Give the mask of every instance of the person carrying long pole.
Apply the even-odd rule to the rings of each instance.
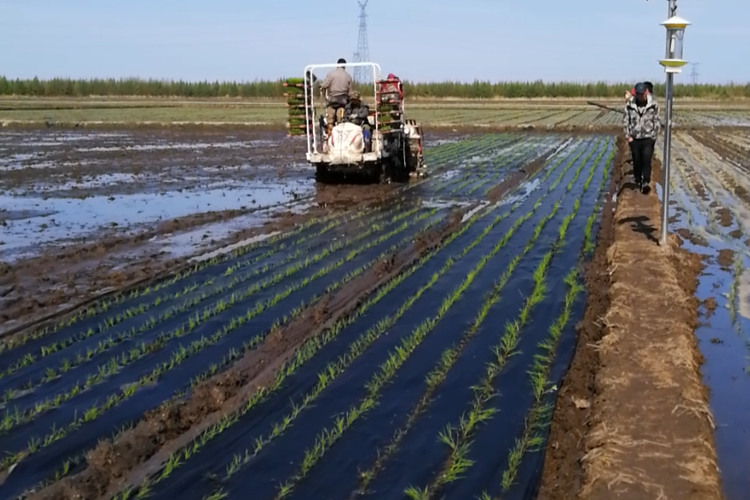
[[[651,163],[654,152],[655,143],[661,127],[658,104],[652,94],[647,91],[646,83],[641,82],[635,85],[633,97],[629,99],[625,107],[625,113],[623,119],[624,134],[630,146],[633,163],[633,170],[634,178],[637,188],[646,195],[650,192],[651,170]]]

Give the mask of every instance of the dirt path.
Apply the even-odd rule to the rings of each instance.
[[[700,258],[679,248],[678,239],[673,236],[667,249],[658,247],[660,203],[655,194],[645,196],[633,190],[631,184],[619,182],[618,201],[613,220],[608,220],[606,207],[598,248],[588,271],[589,296],[586,315],[579,329],[579,346],[571,368],[561,388],[548,445],[540,500],[628,498],[681,499],[722,499],[720,480],[713,440],[713,423],[699,369],[702,360],[693,331],[697,323],[696,300],[693,296],[700,270]],[[621,156],[612,183],[617,185],[626,167]],[[660,167],[657,162],[653,178],[658,179]]]

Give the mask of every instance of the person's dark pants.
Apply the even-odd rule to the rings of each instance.
[[[630,146],[633,163],[633,168],[634,178],[637,184],[649,185],[651,178],[651,165],[655,144],[655,139],[643,138],[645,139],[635,139],[630,142]]]

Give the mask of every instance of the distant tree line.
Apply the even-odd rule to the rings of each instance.
[[[224,97],[233,98],[281,98],[285,90],[283,85],[284,79],[246,82],[231,82],[207,81],[197,82],[130,78],[124,79],[97,79],[83,80],[56,78],[47,80],[35,79],[10,79],[0,76],[0,95],[10,96],[63,97],[109,96],[114,97],[163,97],[208,98]],[[598,82],[594,83],[556,82],[500,82],[476,81],[471,83],[455,82],[410,82],[406,79],[403,84],[408,97],[485,99],[500,98],[620,98],[626,89],[631,88],[635,82],[621,83]],[[732,98],[750,98],[750,84],[728,84],[724,85],[708,84],[677,84],[675,91],[676,97],[686,97],[711,99]],[[656,95],[664,95],[663,84],[655,83]]]

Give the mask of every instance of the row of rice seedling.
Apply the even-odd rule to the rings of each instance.
[[[454,195],[468,187],[462,194],[470,195],[485,186],[490,185],[484,191],[485,195],[495,186],[495,182],[508,171],[510,167],[533,160],[559,144],[562,138],[554,136],[541,138],[524,138],[523,144],[519,144],[515,141],[505,144],[501,147],[481,152],[477,152],[457,166],[457,174],[453,176],[446,176],[444,181],[433,193],[438,195],[443,185],[456,186],[449,194]],[[498,167],[494,162],[496,158],[504,158]],[[512,156],[508,159],[505,155],[510,150]],[[490,168],[481,168],[486,166]]]
[[[527,298],[524,306],[515,320],[506,325],[503,336],[495,347],[496,360],[488,366],[485,374],[481,381],[473,388],[475,396],[469,411],[462,416],[457,426],[448,426],[439,434],[439,439],[449,450],[447,459],[434,479],[428,486],[420,488],[412,486],[403,491],[406,496],[415,500],[427,500],[435,497],[444,485],[458,480],[474,463],[469,457],[471,441],[474,432],[479,425],[493,417],[498,410],[488,404],[495,394],[494,379],[502,372],[510,357],[515,354],[521,330],[525,326],[533,307],[542,302],[547,291],[544,281],[544,268],[550,263],[547,257],[534,272],[535,288]],[[555,208],[560,206],[556,203]]]
[[[530,122],[541,118],[553,112],[549,110],[527,109],[512,110],[492,107],[484,109],[467,110],[464,114],[462,123],[469,125],[510,126],[517,123],[524,122]],[[444,122],[451,123],[447,120],[440,120]]]
[[[484,165],[488,168],[474,167],[466,168],[468,174],[461,179],[457,179],[453,184],[453,189],[446,193],[440,196],[444,198],[459,198],[469,194],[469,189],[478,183],[487,183],[506,175],[509,171],[520,163],[526,163],[534,153],[535,148],[526,146],[522,151],[513,151],[508,157],[498,164],[493,164],[492,160],[486,160]]]
[[[161,295],[152,300],[140,302],[117,314],[100,320],[99,326],[78,325],[60,330],[55,334],[45,338],[46,342],[40,346],[26,344],[33,352],[16,352],[23,357],[0,373],[0,384],[5,385],[13,383],[6,378],[18,372],[15,382],[23,378],[32,383],[56,379],[61,373],[90,360],[97,355],[125,341],[150,330],[160,324],[177,318],[181,313],[193,309],[206,300],[230,294],[234,289],[252,280],[257,280],[285,264],[293,264],[282,272],[274,274],[272,278],[252,285],[257,292],[328,256],[334,252],[364,239],[382,229],[383,225],[380,221],[395,212],[400,212],[385,223],[394,224],[418,211],[418,206],[408,210],[399,210],[400,206],[366,219],[363,224],[363,230],[348,240],[330,242],[330,236],[319,240],[329,245],[311,258],[309,254],[314,246],[301,247],[284,254],[277,253],[278,258],[268,257],[256,266],[245,266],[246,272],[240,272],[244,263],[238,263],[230,267],[221,275],[201,283],[194,283],[175,293]],[[34,375],[29,368],[43,361],[46,366],[44,375],[39,374],[36,380],[26,378]],[[74,345],[80,350],[74,354],[67,354],[63,351]],[[108,337],[101,339],[93,336],[113,329]],[[324,236],[332,227],[330,223],[319,236]],[[22,390],[34,388],[23,383]],[[180,304],[172,305],[180,299]],[[57,368],[49,367],[56,364]]]
[[[201,261],[190,268],[177,273],[172,277],[156,284],[136,288],[96,302],[82,311],[62,320],[58,323],[35,330],[27,334],[13,337],[0,343],[0,354],[15,350],[33,341],[47,336],[73,325],[86,318],[108,311],[117,305],[134,298],[142,297],[163,289],[177,285],[183,280],[222,263],[263,250],[268,251],[272,244],[284,244],[285,241],[289,241],[317,225],[325,224],[337,218],[342,218],[346,214],[340,214],[321,218],[314,218],[292,231],[270,237],[266,240],[236,249],[229,253]],[[0,362],[7,363],[5,355],[0,358]],[[17,357],[19,354],[13,353],[12,357]]]
[[[55,464],[61,464],[55,473],[58,478],[63,476],[71,470],[71,466],[75,463],[74,458],[80,455],[81,450],[86,448],[86,446],[90,446],[96,441],[88,440],[84,446],[80,446],[76,444],[78,454],[74,454],[68,449],[64,450],[58,446],[52,454],[48,454],[43,457],[37,452],[30,455],[31,460],[24,460],[19,463],[19,469],[16,469],[22,474],[29,470],[29,466],[35,469],[36,479],[39,479],[43,463],[43,461],[47,468],[43,471],[45,476],[50,469],[48,465],[56,459],[60,459]],[[362,311],[357,313],[356,318],[351,318],[349,322],[346,324],[337,325],[337,327],[324,334],[321,338],[328,339],[323,341],[316,347],[316,344],[307,344],[311,350],[308,356],[308,361],[304,361],[305,364],[311,359],[315,353],[320,353],[323,347],[330,346],[336,344],[331,341],[340,336],[342,330],[346,325],[354,326],[362,320],[364,315],[366,315],[367,311]],[[371,304],[368,299],[369,307],[374,307],[378,304],[383,303],[382,299],[388,296],[393,296],[398,294],[393,294],[393,290],[398,288],[396,287],[402,284],[411,277],[416,275],[419,271],[422,268],[428,263],[423,257],[421,267],[417,267],[411,268],[376,293],[376,294],[373,298],[379,296],[378,300],[373,301]],[[282,433],[286,433],[290,427],[311,405],[309,402],[307,407],[296,410],[292,407],[292,412],[288,412],[285,418],[275,422],[275,424],[287,422],[286,418],[290,415],[294,415],[294,419],[289,423],[287,423],[284,427],[277,431],[277,434],[262,448],[263,450],[267,449],[269,444],[275,441]],[[238,357],[237,352],[240,351],[244,352],[245,351],[253,348],[253,346],[258,344],[252,342],[247,339],[243,339],[243,345],[238,349],[233,348],[227,351],[225,348],[227,346],[222,347],[222,350],[227,353],[224,359],[229,360],[227,361],[222,360],[220,363],[222,367],[230,364],[232,360]],[[186,457],[176,462],[173,460],[164,468],[174,472],[175,468],[179,469],[178,465],[183,464],[190,459],[191,463],[197,455],[195,455],[205,449],[200,447],[199,450],[194,452],[191,451]],[[246,464],[240,462],[245,462],[246,455],[238,454],[237,456],[232,458],[230,462],[226,465],[231,471],[239,467],[238,471],[247,469]],[[216,367],[216,363],[211,365],[210,370],[205,370],[199,373],[198,373],[190,369],[191,373],[196,373],[196,377],[192,377],[193,382],[198,379],[205,378],[211,374],[220,371]],[[144,400],[138,412],[135,412],[135,408],[131,405],[129,410],[125,410],[126,414],[124,418],[131,420],[134,416],[136,418],[142,414],[143,403],[150,404]],[[290,377],[300,374],[300,369],[304,367],[302,361],[299,366],[294,369],[290,374],[288,374],[284,380],[288,381]],[[170,370],[174,373],[169,374],[174,381],[178,376],[182,376],[183,380],[185,379],[184,374],[177,373],[177,370]],[[335,377],[331,378],[331,379],[324,388],[330,388],[334,384],[334,380],[338,378],[344,370],[341,370],[341,373]],[[141,490],[135,490],[139,493],[148,493],[148,491],[153,491],[153,488],[147,483],[146,487]],[[227,476],[235,482],[241,477],[241,476],[235,472],[231,475]],[[274,389],[273,393],[274,395],[279,394],[279,390],[283,389],[285,384],[282,384]],[[179,475],[172,473],[165,476],[168,478],[175,478],[175,480],[179,480]],[[223,431],[217,434],[226,434],[226,429],[232,428],[232,425],[222,430]],[[301,308],[296,309],[289,315],[296,315],[295,311],[301,311]],[[259,401],[251,407],[257,408],[261,401]],[[114,373],[109,376],[111,377],[115,377],[121,374],[117,373]],[[443,274],[441,276],[449,275],[450,269]],[[260,437],[269,436],[272,434],[260,434]],[[383,330],[379,338],[383,338],[382,333],[384,333],[388,330]],[[451,309],[455,309],[456,302],[454,302]],[[271,314],[279,314],[269,311],[269,319]],[[164,398],[156,397],[155,400],[160,400]],[[249,450],[254,449],[254,445],[247,449]],[[25,467],[24,471],[21,473],[21,467]],[[315,401],[318,401],[320,395],[316,397]],[[109,426],[109,418],[105,424]],[[32,484],[29,479],[26,484]],[[399,318],[402,318],[406,315],[402,314]],[[161,385],[161,376],[159,380],[159,385]],[[254,317],[252,324],[257,320]],[[489,207],[492,209],[497,209],[497,207]],[[51,445],[46,447],[49,449],[53,446]],[[305,353],[301,353],[297,356],[301,356]],[[350,363],[355,362],[354,358]],[[157,480],[156,485],[158,486],[159,482]],[[98,437],[102,437],[100,432]],[[257,463],[252,460],[249,462]],[[395,244],[393,248],[398,247]],[[433,255],[438,252],[432,252]],[[486,236],[483,240],[487,240]],[[400,279],[402,275],[404,279]],[[401,301],[399,301],[399,305],[401,305]],[[317,382],[321,382],[318,378]],[[144,387],[144,389],[149,386],[148,385]],[[269,393],[269,397],[273,394]],[[234,427],[237,427],[236,422]],[[231,272],[229,275],[231,279]],[[171,388],[178,388],[169,386]],[[471,218],[470,221],[475,218]],[[427,293],[426,291],[421,293]],[[279,321],[283,323],[283,320]],[[346,370],[349,370],[347,366]],[[184,383],[181,387],[184,387]],[[297,403],[297,404],[299,408],[299,403]],[[426,289],[430,290],[431,288]],[[266,401],[267,399],[262,400]]]
[[[524,144],[520,151],[511,144],[500,149],[493,151],[489,155],[482,157],[477,161],[467,162],[463,163],[462,171],[466,171],[463,175],[457,178],[453,178],[451,184],[445,183],[438,188],[433,193],[438,194],[442,192],[442,188],[450,186],[452,188],[447,194],[448,197],[454,195],[469,185],[486,176],[493,173],[501,173],[509,166],[514,163],[519,159],[529,154],[536,146],[536,144]],[[510,154],[504,154],[509,148],[511,150]],[[503,159],[497,162],[498,157]]]
[[[597,119],[593,123],[594,125],[603,126],[616,126],[622,124],[622,115],[614,112],[610,112],[605,114]]]
[[[485,320],[483,328],[488,331],[476,339],[463,356],[463,365],[452,370],[452,380],[438,392],[421,400],[424,404],[417,413],[410,404],[407,410],[402,401],[412,399],[408,394],[412,393],[415,400],[419,397],[413,384],[391,389],[389,399],[387,394],[383,399],[391,401],[384,409],[373,414],[368,420],[372,422],[397,421],[388,425],[393,427],[393,436],[389,442],[362,425],[355,432],[356,436],[349,439],[344,446],[350,454],[359,452],[363,446],[371,446],[376,439],[379,446],[374,458],[366,460],[369,468],[362,464],[356,468],[341,472],[339,467],[348,466],[345,450],[340,450],[328,459],[327,463],[337,464],[337,471],[327,467],[316,471],[315,476],[308,479],[299,489],[307,494],[325,494],[325,483],[345,483],[352,495],[363,495],[374,498],[394,494],[393,491],[402,491],[408,484],[399,485],[406,475],[425,475],[436,469],[439,464],[429,464],[442,453],[439,447],[431,449],[425,441],[425,433],[438,432],[446,414],[455,413],[457,393],[468,384],[466,373],[484,365],[477,357],[477,350],[484,337],[491,335],[492,325],[501,320],[512,305],[504,305],[491,313],[501,318]],[[430,348],[433,353],[439,347],[449,333],[445,328],[437,337]],[[411,375],[404,374],[399,380],[401,384],[409,384],[417,374],[412,371]],[[409,463],[414,472],[405,472],[398,464]],[[448,498],[470,498],[472,494],[466,494]],[[439,371],[440,361],[435,355],[435,367]],[[360,476],[359,485],[348,484]],[[455,317],[455,323],[464,324],[463,319]],[[515,301],[515,294],[510,294],[508,300]],[[528,268],[529,264],[524,261],[521,268]],[[525,275],[521,274],[517,279],[523,281]],[[427,483],[429,475],[420,479]],[[409,414],[409,419],[404,420],[401,416]],[[495,432],[503,432],[502,426]],[[421,414],[428,410],[428,415]],[[381,473],[384,466],[386,473]],[[549,237],[542,236],[543,241]],[[425,430],[432,427],[434,431]],[[384,435],[389,433],[379,431]]]
[[[358,334],[358,333],[366,328],[366,326],[360,326],[360,328],[352,331],[352,334]],[[336,354],[330,353],[328,354],[330,355],[322,357],[325,359],[323,360],[332,358],[336,356]],[[384,327],[383,323],[379,324],[373,324],[373,326],[376,330],[377,332],[377,327],[383,328]],[[396,295],[404,296],[408,297],[408,293],[404,295],[404,292],[401,292]],[[311,380],[309,376],[304,378],[306,384],[307,380]],[[244,428],[246,427],[247,423],[243,423],[241,427]],[[287,394],[284,398],[287,398],[291,397],[288,393]],[[409,285],[405,284],[404,286],[415,286],[413,285]],[[448,260],[446,264],[450,264],[450,260],[449,262]],[[160,489],[161,494],[167,494],[162,492]],[[374,322],[376,320],[372,319],[374,320],[369,320]],[[209,453],[210,456],[214,453]],[[386,326],[391,323],[387,323]],[[445,271],[446,268],[442,269]],[[391,306],[385,306],[388,307],[393,307]],[[333,348],[336,349],[335,345]],[[355,327],[358,325],[354,325]],[[430,274],[426,275],[429,276],[429,275]]]
[[[279,499],[289,496],[298,482],[304,478],[329,450],[357,420],[373,409],[379,402],[382,390],[397,374],[399,370],[414,352],[419,344],[424,341],[435,326],[445,315],[491,258],[505,245],[513,233],[508,233],[496,245],[492,252],[486,255],[468,274],[462,282],[442,303],[436,315],[426,320],[398,346],[385,363],[380,366],[378,372],[367,385],[367,396],[343,415],[335,418],[334,424],[321,432],[313,446],[305,450],[304,459],[296,473],[282,483],[277,494],[274,498]],[[533,210],[526,216],[519,218],[513,227],[514,231],[533,214]],[[546,216],[536,233],[540,233],[542,225],[549,220]],[[542,204],[538,203],[535,208]]]
[[[561,249],[561,243],[570,224],[577,214],[580,206],[580,198],[576,198],[573,204],[573,210],[562,221],[558,229],[558,235],[548,251],[542,256],[533,274],[534,286],[515,320],[507,323],[502,336],[497,344],[490,349],[494,354],[479,383],[472,387],[474,394],[473,398],[455,426],[448,425],[439,433],[438,440],[448,447],[448,455],[427,486],[419,487],[410,486],[404,491],[408,497],[421,500],[436,497],[447,484],[457,481],[476,462],[470,458],[471,446],[474,434],[481,424],[494,416],[498,410],[490,404],[496,395],[495,381],[504,370],[510,358],[517,353],[522,330],[530,319],[532,309],[543,301],[548,290],[544,280],[553,255]],[[541,227],[526,245],[522,253],[517,256],[518,261],[535,246]],[[589,179],[598,166],[603,149],[592,163],[589,172]],[[578,175],[566,185],[565,194],[570,193],[578,180]],[[562,200],[556,203],[549,217],[553,218],[560,206]],[[486,315],[494,303],[489,303],[486,310],[480,310],[480,316]],[[500,284],[507,280],[505,275],[501,277]]]
[[[465,116],[465,120],[462,124],[471,125],[489,126],[491,127],[498,126],[500,127],[511,126],[516,123],[525,121],[532,117],[541,117],[545,113],[533,110],[509,110],[488,108],[487,110],[477,109],[468,111]]]
[[[541,226],[539,226],[520,254],[516,255],[484,300],[473,322],[458,342],[443,352],[437,365],[426,377],[426,390],[409,414],[404,425],[395,431],[389,443],[376,452],[377,457],[372,466],[360,474],[360,479],[357,491],[363,493],[367,491],[372,480],[396,452],[407,434],[411,431],[418,419],[433,401],[437,390],[444,381],[469,342],[479,330],[492,308],[501,298],[500,293],[505,287],[522,258],[532,250],[541,233]],[[438,476],[439,481],[449,482],[455,479],[464,467],[470,465],[469,461],[461,456],[468,445],[456,442],[456,430],[450,429],[441,433],[441,439],[454,445],[449,462],[444,468],[444,473]],[[460,428],[467,432],[477,424],[494,413],[493,410],[470,412],[468,417],[462,419]],[[426,491],[409,488],[407,494],[419,497],[426,492],[431,492],[440,485],[436,484]],[[539,223],[548,223],[555,215],[560,206],[559,200],[554,206],[552,212]],[[592,172],[596,164],[591,167]]]
[[[439,439],[449,447],[448,457],[440,470],[435,476],[429,486],[421,488],[409,488],[406,493],[412,498],[421,500],[435,497],[445,485],[459,480],[476,461],[471,458],[471,444],[479,425],[495,415],[499,409],[491,403],[498,392],[494,383],[511,357],[518,353],[522,332],[531,318],[531,312],[534,307],[542,303],[549,289],[546,279],[553,256],[563,250],[563,243],[570,224],[578,214],[581,204],[580,198],[576,198],[572,212],[564,218],[558,230],[558,236],[549,249],[542,258],[533,274],[534,288],[528,296],[516,320],[508,323],[500,340],[493,348],[495,359],[488,367],[480,383],[474,386],[474,398],[468,411],[463,414],[456,427],[448,427],[441,433]],[[542,397],[547,389],[544,377],[540,381],[537,373],[534,377],[533,395]],[[592,164],[591,173],[595,171],[601,157],[606,150],[602,150]],[[533,374],[539,359],[535,356],[535,363],[532,367]],[[572,182],[567,187],[568,192],[574,187]]]
[[[75,343],[75,341],[91,337],[96,331],[91,328],[88,330],[71,337],[66,338],[59,342],[53,342],[41,347],[41,354],[36,356],[28,353],[7,369],[2,375],[13,373],[26,366],[33,364],[36,359],[59,351],[63,346]],[[101,350],[113,342],[111,338],[99,343],[97,347]],[[156,322],[153,317],[145,325],[141,325],[140,330],[147,329]],[[66,370],[70,368],[70,364],[64,359],[60,364],[62,370]],[[103,325],[113,325],[118,320],[111,318],[107,318]],[[132,310],[128,310],[122,317],[132,317],[136,312]],[[6,399],[19,391],[11,390],[6,393]],[[55,374],[50,370],[46,375],[47,379],[55,377]],[[160,304],[166,300],[162,297],[158,297],[154,302]],[[92,354],[92,350],[88,350],[84,360],[90,359]],[[117,339],[122,340],[127,335],[120,333]],[[227,269],[228,273],[237,267],[236,266]],[[136,311],[145,308],[142,304]],[[25,387],[21,390],[28,390],[30,387]],[[94,309],[89,309],[89,315]],[[183,289],[183,294],[187,291]],[[103,329],[100,325],[99,330]],[[179,292],[175,295],[181,295]],[[15,356],[20,353],[14,353]],[[25,340],[29,340],[28,336]],[[78,357],[79,361],[82,359]]]
[[[554,405],[554,392],[548,389],[552,383],[550,379],[550,374],[556,355],[557,348],[563,334],[571,318],[574,304],[584,288],[578,279],[578,268],[573,268],[564,279],[567,289],[562,310],[550,327],[546,339],[539,343],[540,353],[536,354],[534,364],[529,372],[529,381],[533,391],[534,403],[526,419],[524,431],[513,448],[509,451],[507,459],[508,466],[502,473],[499,494],[494,498],[499,499],[505,498],[511,488],[516,482],[524,455],[528,452],[542,452],[545,441],[544,433],[549,423]],[[481,494],[480,500],[492,500],[490,494],[486,491]]]
[[[233,459],[234,466],[230,470],[238,469],[245,460],[249,460],[294,422],[297,416],[306,408],[313,403],[322,390],[326,388],[387,330],[410,309],[413,303],[443,275],[447,272],[488,234],[499,222],[507,217],[508,213],[497,216],[479,235],[456,256],[448,258],[442,268],[417,290],[407,298],[394,315],[387,316],[376,323],[356,340],[351,345],[343,354],[320,370],[316,379],[319,383],[292,405],[291,411],[274,425],[268,434],[257,438],[252,453],[249,449],[245,454],[240,456],[243,460]],[[208,441],[219,436],[216,428],[204,434],[198,449],[206,445]],[[181,463],[187,453],[194,454],[196,450],[195,445],[182,453],[182,457],[173,457],[172,460]],[[273,392],[279,389],[283,382],[290,375],[282,370],[282,376],[273,387]],[[151,489],[156,483],[166,479],[163,471],[161,475],[147,485]],[[476,215],[468,221],[471,225],[485,215]],[[230,423],[235,424],[239,421],[240,415],[231,416]],[[323,345],[316,342],[313,345],[316,353]],[[242,413],[255,406],[256,400],[253,405],[245,408]],[[219,427],[224,431],[226,423],[222,423]],[[168,494],[160,489],[159,495]],[[461,233],[465,232],[467,228],[462,228]],[[419,266],[427,261],[423,259]],[[299,364],[295,364],[295,369],[299,368]],[[435,252],[427,257],[432,258]],[[142,486],[138,491],[144,491]],[[336,336],[341,332],[335,331]],[[548,175],[553,171],[549,170]]]
[[[565,294],[552,294],[553,302],[559,303],[560,314],[553,320],[551,316],[544,318],[546,337],[537,343],[532,366],[528,374],[528,385],[532,394],[530,409],[523,420],[519,435],[504,459],[505,467],[499,467],[489,487],[481,496],[482,500],[515,498],[525,495],[529,483],[533,483],[538,476],[548,427],[555,398],[556,384],[561,379],[575,347],[575,337],[570,320],[583,312],[583,302],[576,299],[584,289],[579,280],[579,269],[575,258],[579,250],[585,252],[587,239],[571,227],[575,236],[565,252],[561,247],[559,253],[567,255],[556,267],[561,268],[570,267],[563,281]],[[604,163],[604,174],[610,168],[615,151],[613,147]],[[567,226],[560,229],[561,242],[566,232]],[[594,215],[598,210],[595,203],[591,211]],[[559,352],[564,343],[564,353]],[[558,274],[550,269],[549,274]]]
[[[552,126],[564,122],[572,116],[580,112],[576,110],[563,109],[555,111],[551,110],[546,113],[532,122],[530,122],[536,126]]]
[[[425,151],[425,159],[430,163],[431,167],[439,170],[447,164],[474,152],[475,151],[483,151],[500,147],[508,141],[516,140],[518,137],[507,134],[490,134],[486,135],[470,137],[464,140],[438,146],[434,148],[430,148]]]
[[[599,214],[598,208],[595,208],[588,217],[584,231],[584,237],[585,239],[583,252],[587,255],[593,252],[595,248],[595,241],[594,226]],[[607,180],[609,179],[610,167],[616,153],[616,147],[612,147],[602,171],[602,177],[599,183],[597,200],[599,200],[606,187]],[[587,189],[593,178],[591,174],[584,185],[584,190]]]
[[[411,226],[405,222],[401,227],[371,243],[352,251],[347,255],[271,296],[266,300],[259,300],[255,306],[234,317],[222,319],[219,328],[212,328],[213,334],[204,334],[187,347],[178,346],[176,350],[151,357],[151,363],[133,366],[127,371],[121,370],[110,374],[106,388],[118,388],[108,395],[104,403],[98,402],[102,391],[80,391],[75,404],[56,407],[56,411],[34,419],[36,425],[24,427],[0,438],[0,446],[11,453],[2,462],[3,468],[10,466],[46,447],[97,418],[116,406],[120,407],[117,415],[110,415],[110,419],[123,423],[142,413],[144,402],[153,407],[159,403],[156,392],[171,392],[188,384],[191,372],[200,373],[211,360],[204,356],[191,362],[190,367],[183,366],[178,373],[171,373],[176,368],[211,346],[228,351],[240,347],[244,342],[240,336],[228,342],[225,337],[251,320],[258,321],[262,312],[268,327],[259,330],[266,332],[276,324],[300,312],[306,303],[326,292],[325,281],[306,292],[308,296],[301,306],[293,307],[289,304],[290,311],[285,314],[274,313],[276,304],[287,303],[294,292],[302,290],[314,281],[328,275],[329,289],[336,289],[344,283],[341,279],[349,280],[367,269],[367,264],[359,266],[358,261],[369,254],[381,256],[380,247]],[[422,231],[426,231],[440,220],[442,213],[431,209],[420,219],[428,222]],[[136,394],[136,389],[150,387],[148,401],[139,398],[126,409],[121,404],[137,395],[148,396],[142,390]],[[388,251],[406,244],[414,237],[413,233],[404,238]],[[40,436],[34,434],[40,428],[52,428],[47,434]],[[93,434],[78,438],[84,441],[91,441]],[[215,321],[206,324],[209,328],[216,324]],[[366,259],[370,264],[377,260]],[[316,289],[322,289],[320,293],[315,293]]]
[[[399,370],[411,355],[445,315],[451,312],[451,306],[457,302],[463,293],[475,279],[482,268],[505,246],[512,235],[541,205],[541,198],[534,206],[531,213],[517,220],[512,227],[512,232],[508,233],[487,253],[479,261],[472,271],[470,270],[461,285],[445,298],[436,315],[423,321],[408,335],[401,340],[400,345],[390,352],[389,356],[381,365],[369,383],[365,385],[367,394],[360,403],[340,413],[347,416],[336,419],[334,426],[320,434],[313,445],[308,448],[299,468],[281,489],[280,495],[284,496],[297,481],[305,477],[311,466],[317,462],[336,440],[365,413],[371,411],[373,402],[378,400],[380,392],[392,378],[396,376]],[[238,477],[239,481],[248,476],[248,472]],[[554,185],[558,185],[562,178],[562,173]],[[333,396],[328,396],[329,402]]]
[[[489,185],[489,189],[493,188],[501,177],[505,175],[512,168],[524,165],[537,158],[549,152],[559,145],[558,141],[553,142],[548,139],[541,141],[530,141],[521,146],[521,151],[513,149],[511,153],[511,157],[505,160],[499,165],[479,175],[471,175],[471,171],[467,180],[458,184],[448,195],[453,196],[460,195],[469,196],[478,190]],[[490,159],[489,165],[493,165]]]
[[[431,173],[427,179],[420,182],[416,185],[425,186],[438,192],[450,187],[456,183],[457,179],[451,173],[453,165],[460,163],[460,158],[474,150],[469,146],[475,142],[470,140],[461,142],[466,145],[466,149],[460,153],[445,158],[439,162],[435,162],[426,156],[426,161]],[[490,143],[478,144],[476,146],[486,153],[494,150],[496,146]]]
[[[348,240],[336,241],[322,251],[296,263],[264,280],[256,282],[240,292],[220,286],[219,290],[225,294],[200,312],[192,313],[193,308],[202,301],[203,295],[187,300],[177,309],[169,309],[160,317],[147,319],[138,329],[119,333],[117,338],[112,336],[99,342],[96,346],[64,358],[65,352],[54,355],[47,361],[59,361],[58,367],[47,367],[38,379],[25,378],[23,384],[7,388],[9,384],[16,383],[24,376],[29,377],[28,366],[15,377],[2,381],[6,391],[23,391],[30,396],[38,396],[40,387],[55,380],[58,390],[60,385],[59,379],[73,369],[91,361],[98,355],[111,350],[111,356],[106,362],[90,367],[87,372],[75,372],[79,381],[85,379],[83,386],[73,385],[73,395],[90,388],[99,381],[161,348],[165,347],[174,339],[188,335],[207,321],[230,310],[233,305],[241,306],[242,302],[262,291],[273,287],[303,270],[324,260],[334,260],[349,246],[373,234],[378,238],[384,238],[382,231],[389,230],[389,225],[374,224],[363,233]],[[52,408],[50,399],[42,404],[34,401],[34,410],[19,411],[17,406],[11,411],[6,410],[6,416],[12,412],[16,426],[18,416],[30,417]],[[158,333],[151,330],[151,325],[174,318],[179,320],[178,314],[186,312],[184,320],[172,329]],[[420,208],[415,208],[393,218],[394,225],[417,212]],[[136,348],[122,342],[137,336],[143,338]],[[238,285],[250,280],[254,275],[244,278],[238,275],[235,281]],[[417,215],[417,221],[430,216],[430,212]],[[57,406],[68,399],[56,395]],[[10,429],[0,426],[0,432]],[[408,226],[401,223],[402,230]],[[148,331],[152,331],[150,335],[143,335]],[[34,390],[33,394],[28,394],[29,390]],[[41,372],[42,366],[35,372]]]
[[[280,372],[277,381],[271,386],[262,390],[259,399],[252,399],[242,411],[244,412],[253,407],[263,398],[274,392],[282,381],[295,373],[302,365],[308,359],[324,345],[335,339],[342,328],[357,318],[399,284],[426,263],[437,251],[433,252],[422,258],[418,264],[394,280],[390,282],[382,289],[378,291],[377,295],[362,305],[355,315],[351,319],[341,321],[320,337],[312,339],[300,348],[293,361],[287,363]],[[202,435],[200,439],[189,448],[182,450],[170,459],[171,464],[168,468],[170,472],[185,459],[189,458],[200,449],[202,443],[214,437],[217,433],[226,429],[236,416],[230,416]],[[195,379],[194,383],[217,373],[216,365],[212,365],[211,369]],[[230,364],[231,360],[242,356],[246,350],[252,347],[248,346],[224,364]],[[461,230],[462,233],[470,228],[473,221],[469,221]],[[165,474],[160,480],[164,478],[169,474]]]
[[[570,118],[564,122],[567,125],[591,125],[601,111],[591,109],[593,110],[588,110],[582,111]]]
[[[49,466],[50,454],[58,458],[58,462],[64,461],[65,457],[76,456],[83,449],[94,446],[103,436],[100,427],[92,433],[93,428],[88,426],[89,432],[78,433],[77,440],[72,436],[73,443],[59,443],[60,440],[100,416],[104,411],[133,396],[129,384],[122,393],[109,397],[104,405],[96,407],[70,424],[59,429],[54,429],[42,439],[32,439],[27,449],[5,461],[4,466],[24,460],[18,467],[27,469],[26,475],[14,474],[14,478],[23,484],[16,487],[19,492],[42,479],[45,469]],[[169,360],[160,364],[151,374],[143,377],[136,383],[140,386],[153,386],[158,380],[159,386],[186,386],[185,368],[180,372],[170,371],[190,357],[207,347],[215,344],[231,331],[247,323],[248,319],[246,315],[231,323],[209,338],[203,337],[198,341],[194,342],[186,349],[182,347],[175,351]],[[138,418],[150,407],[156,407],[164,398],[150,398],[153,394],[140,394],[147,399],[136,400],[130,408],[120,406],[118,414],[110,414],[109,429],[124,425]],[[322,296],[336,290],[362,273],[385,256],[390,254],[410,241],[412,237],[407,237],[380,254],[354,270],[345,274],[342,279],[331,284],[324,290],[308,299],[310,303]],[[267,333],[283,322],[278,318],[272,323],[257,327],[264,332],[243,343],[243,349],[250,349],[257,345]],[[47,456],[35,458],[38,451],[58,445],[56,450],[48,450]],[[289,313],[289,317],[294,317],[306,307],[304,300],[302,304]],[[230,352],[236,349],[236,344],[243,338],[236,338],[233,345],[228,346]],[[439,218],[419,232],[427,231]],[[207,371],[214,371],[212,366]],[[28,472],[28,468],[35,472]]]
[[[484,137],[495,137],[496,141],[490,141],[476,142],[472,140],[463,142],[470,148],[457,155],[451,156],[436,166],[429,157],[426,160],[433,174],[427,182],[434,190],[435,194],[439,193],[444,189],[455,185],[463,180],[472,174],[476,175],[477,166],[469,162],[467,156],[471,155],[471,157],[491,155],[494,152],[504,150],[523,139],[519,136],[509,136],[507,133]],[[446,167],[458,167],[469,170],[456,176],[436,176],[435,173]]]

